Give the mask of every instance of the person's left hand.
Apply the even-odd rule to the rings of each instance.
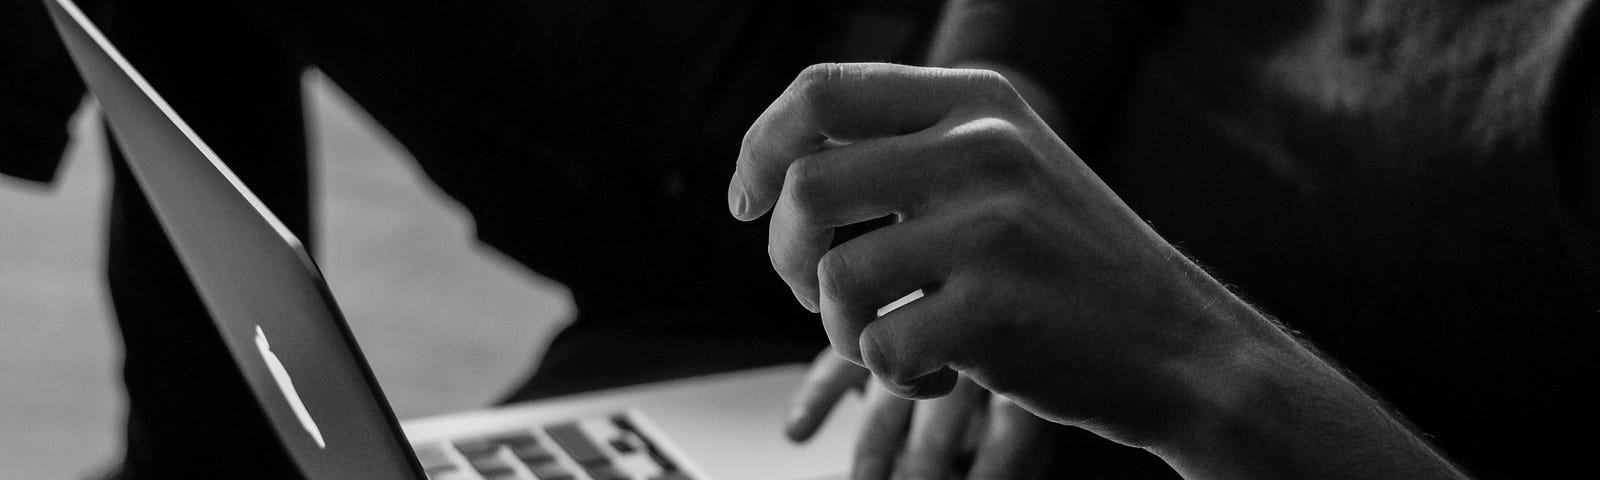
[[[1044,453],[1051,448],[1050,424],[1032,415],[1003,397],[989,393],[969,379],[961,378],[949,395],[936,399],[916,401],[896,397],[870,379],[870,371],[847,361],[829,349],[819,354],[796,396],[786,424],[786,433],[792,441],[805,442],[816,432],[840,398],[852,391],[866,389],[867,418],[858,438],[852,466],[852,480],[885,480],[891,478],[939,479],[1020,479],[1043,478],[1048,466]]]

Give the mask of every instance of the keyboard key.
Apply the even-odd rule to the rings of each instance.
[[[664,472],[678,472],[678,466],[660,450],[651,439],[644,435],[626,415],[618,414],[611,418],[612,423],[624,432],[625,437],[630,440],[633,446],[643,448],[651,459],[655,461]]]
[[[529,443],[537,444],[538,440],[533,436],[532,432],[520,431],[508,432],[486,436],[481,439],[491,443],[510,445]]]
[[[507,471],[488,474],[484,474],[484,480],[527,480],[525,476],[519,474],[518,472],[507,470]]]
[[[458,472],[466,472],[465,470],[453,464],[443,466],[425,469],[425,474],[430,478],[446,478]]]
[[[569,422],[552,426],[546,428],[546,432],[578,463],[587,467],[592,464],[609,463],[607,457],[577,424]]]
[[[433,444],[417,445],[413,446],[414,452],[424,470],[429,470],[440,469],[444,467],[454,467],[453,463],[443,445],[439,443],[431,443]]]
[[[613,449],[622,454],[626,454],[633,453],[635,449],[632,443],[628,439],[622,438],[611,439],[609,442]]]
[[[621,472],[613,465],[609,463],[592,466],[586,469],[587,473],[595,480],[633,480]]]
[[[470,457],[469,460],[475,470],[484,475],[488,476],[514,471],[514,466],[503,457],[498,455],[481,455],[483,456]]]
[[[446,472],[428,472],[428,478],[431,480],[479,480],[481,477],[463,469],[454,469]]]
[[[554,460],[554,453],[548,449],[536,443],[523,443],[511,445],[510,447],[514,455],[523,462],[530,464],[544,463]]]
[[[629,418],[624,414],[616,414],[611,417],[611,421],[618,429],[633,432],[638,432],[638,430]]]
[[[461,440],[454,443],[455,448],[470,460],[475,458],[485,456],[491,456],[497,453],[500,447],[498,443],[488,441],[484,439],[478,438],[479,439]]]
[[[572,473],[554,462],[543,462],[545,463],[531,464],[527,465],[534,476],[540,480],[573,480],[575,477]]]
[[[650,458],[655,461],[662,470],[670,472],[679,470],[679,468],[674,461],[670,459],[658,448],[654,444],[646,443],[647,452]]]

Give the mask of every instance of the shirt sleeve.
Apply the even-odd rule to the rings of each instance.
[[[929,61],[933,66],[994,65],[1028,75],[1044,88],[1069,131],[1060,133],[1080,151],[1088,141],[1099,137],[1093,126],[1108,123],[1100,120],[1114,113],[1145,48],[1162,29],[1175,9],[1173,4],[1159,1],[1071,0],[952,0],[947,6],[930,50]]]

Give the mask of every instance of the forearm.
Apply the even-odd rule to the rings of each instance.
[[[1188,479],[1212,478],[1403,479],[1468,478],[1379,401],[1343,372],[1240,301],[1238,314],[1253,331],[1211,364],[1209,375],[1201,375],[1196,397],[1201,405],[1181,433],[1150,448]]]

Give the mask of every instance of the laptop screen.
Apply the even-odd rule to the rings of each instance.
[[[423,479],[422,471],[316,267],[299,242],[231,172],[116,51],[70,0],[45,0],[55,24],[91,92],[95,95],[137,180],[184,265],[240,371],[291,457],[307,477],[335,479]]]

